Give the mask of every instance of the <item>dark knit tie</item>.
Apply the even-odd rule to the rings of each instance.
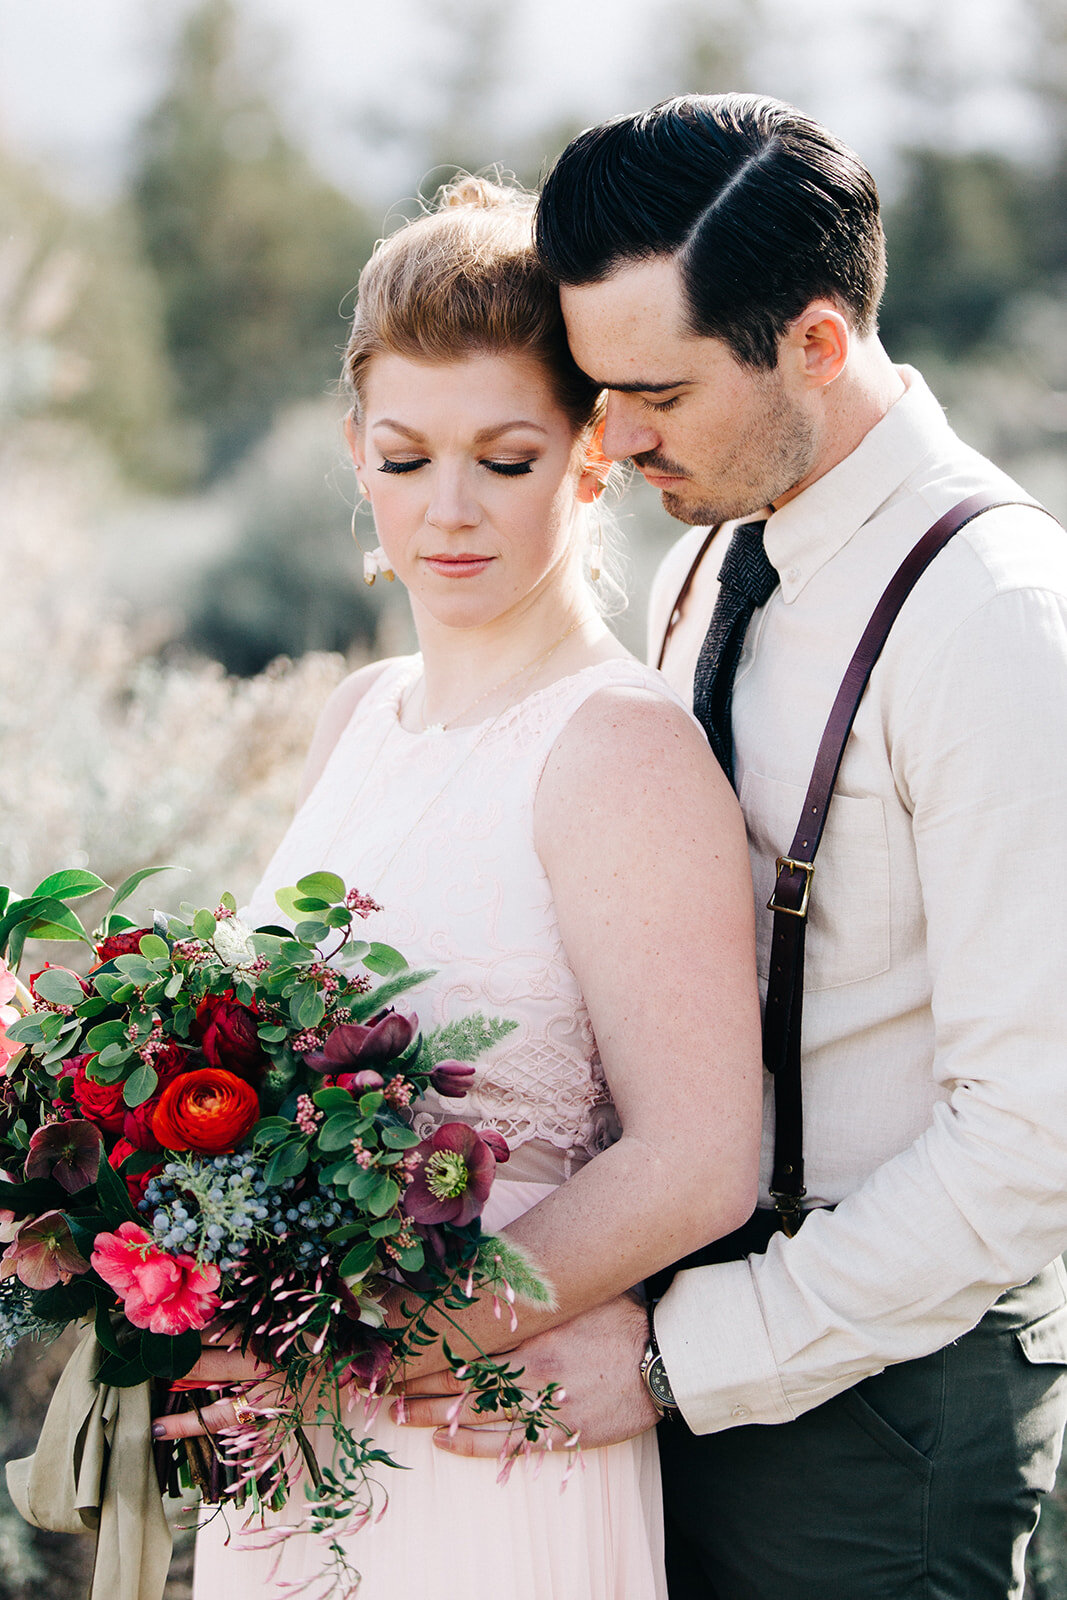
[[[719,574],[719,594],[699,656],[694,681],[694,713],[703,726],[713,750],[731,783],[734,779],[732,703],[734,681],[749,622],[756,609],[765,605],[778,583],[778,573],[770,563],[764,547],[764,520],[737,526],[726,551]]]

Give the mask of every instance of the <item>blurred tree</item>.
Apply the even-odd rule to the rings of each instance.
[[[232,0],[204,0],[188,20],[178,40],[171,83],[142,128],[132,192],[145,246],[158,275],[164,299],[166,332],[183,410],[204,428],[206,473],[218,473],[267,430],[278,403],[323,392],[336,376],[338,346],[344,341],[340,308],[373,244],[374,230],[355,204],[318,176],[284,133],[272,105],[244,64]]]
[[[48,417],[85,428],[108,447],[123,470],[140,482],[169,487],[181,476],[181,449],[172,408],[172,383],[162,335],[162,308],[154,275],[145,264],[128,208],[119,205],[104,213],[85,213],[56,197],[34,172],[0,153],[0,417],[8,432],[16,421]]]

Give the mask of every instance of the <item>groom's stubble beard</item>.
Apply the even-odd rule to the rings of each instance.
[[[762,388],[760,404],[732,452],[721,458],[686,465],[654,451],[633,456],[634,465],[689,480],[691,491],[660,490],[663,508],[676,519],[695,526],[708,526],[743,518],[779,501],[809,474],[817,456],[816,430],[810,418],[783,392],[776,372]]]

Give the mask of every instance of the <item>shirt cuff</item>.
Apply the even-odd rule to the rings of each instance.
[[[655,1309],[655,1333],[673,1395],[689,1428],[698,1435],[747,1424],[776,1424],[794,1420],[796,1414],[787,1399],[773,1354],[749,1262],[737,1261],[680,1271]]]

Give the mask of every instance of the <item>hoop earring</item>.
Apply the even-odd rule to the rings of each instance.
[[[395,574],[380,543],[374,550],[368,551],[363,549],[356,528],[356,519],[359,508],[358,502],[353,509],[351,524],[351,533],[354,541],[362,556],[363,580],[366,586],[373,587],[379,573],[389,582],[394,581]]]
[[[593,582],[598,581],[601,575],[604,553],[603,530],[599,505],[599,495],[592,502],[595,516],[596,532],[595,542],[591,552],[589,565],[590,577]]]

